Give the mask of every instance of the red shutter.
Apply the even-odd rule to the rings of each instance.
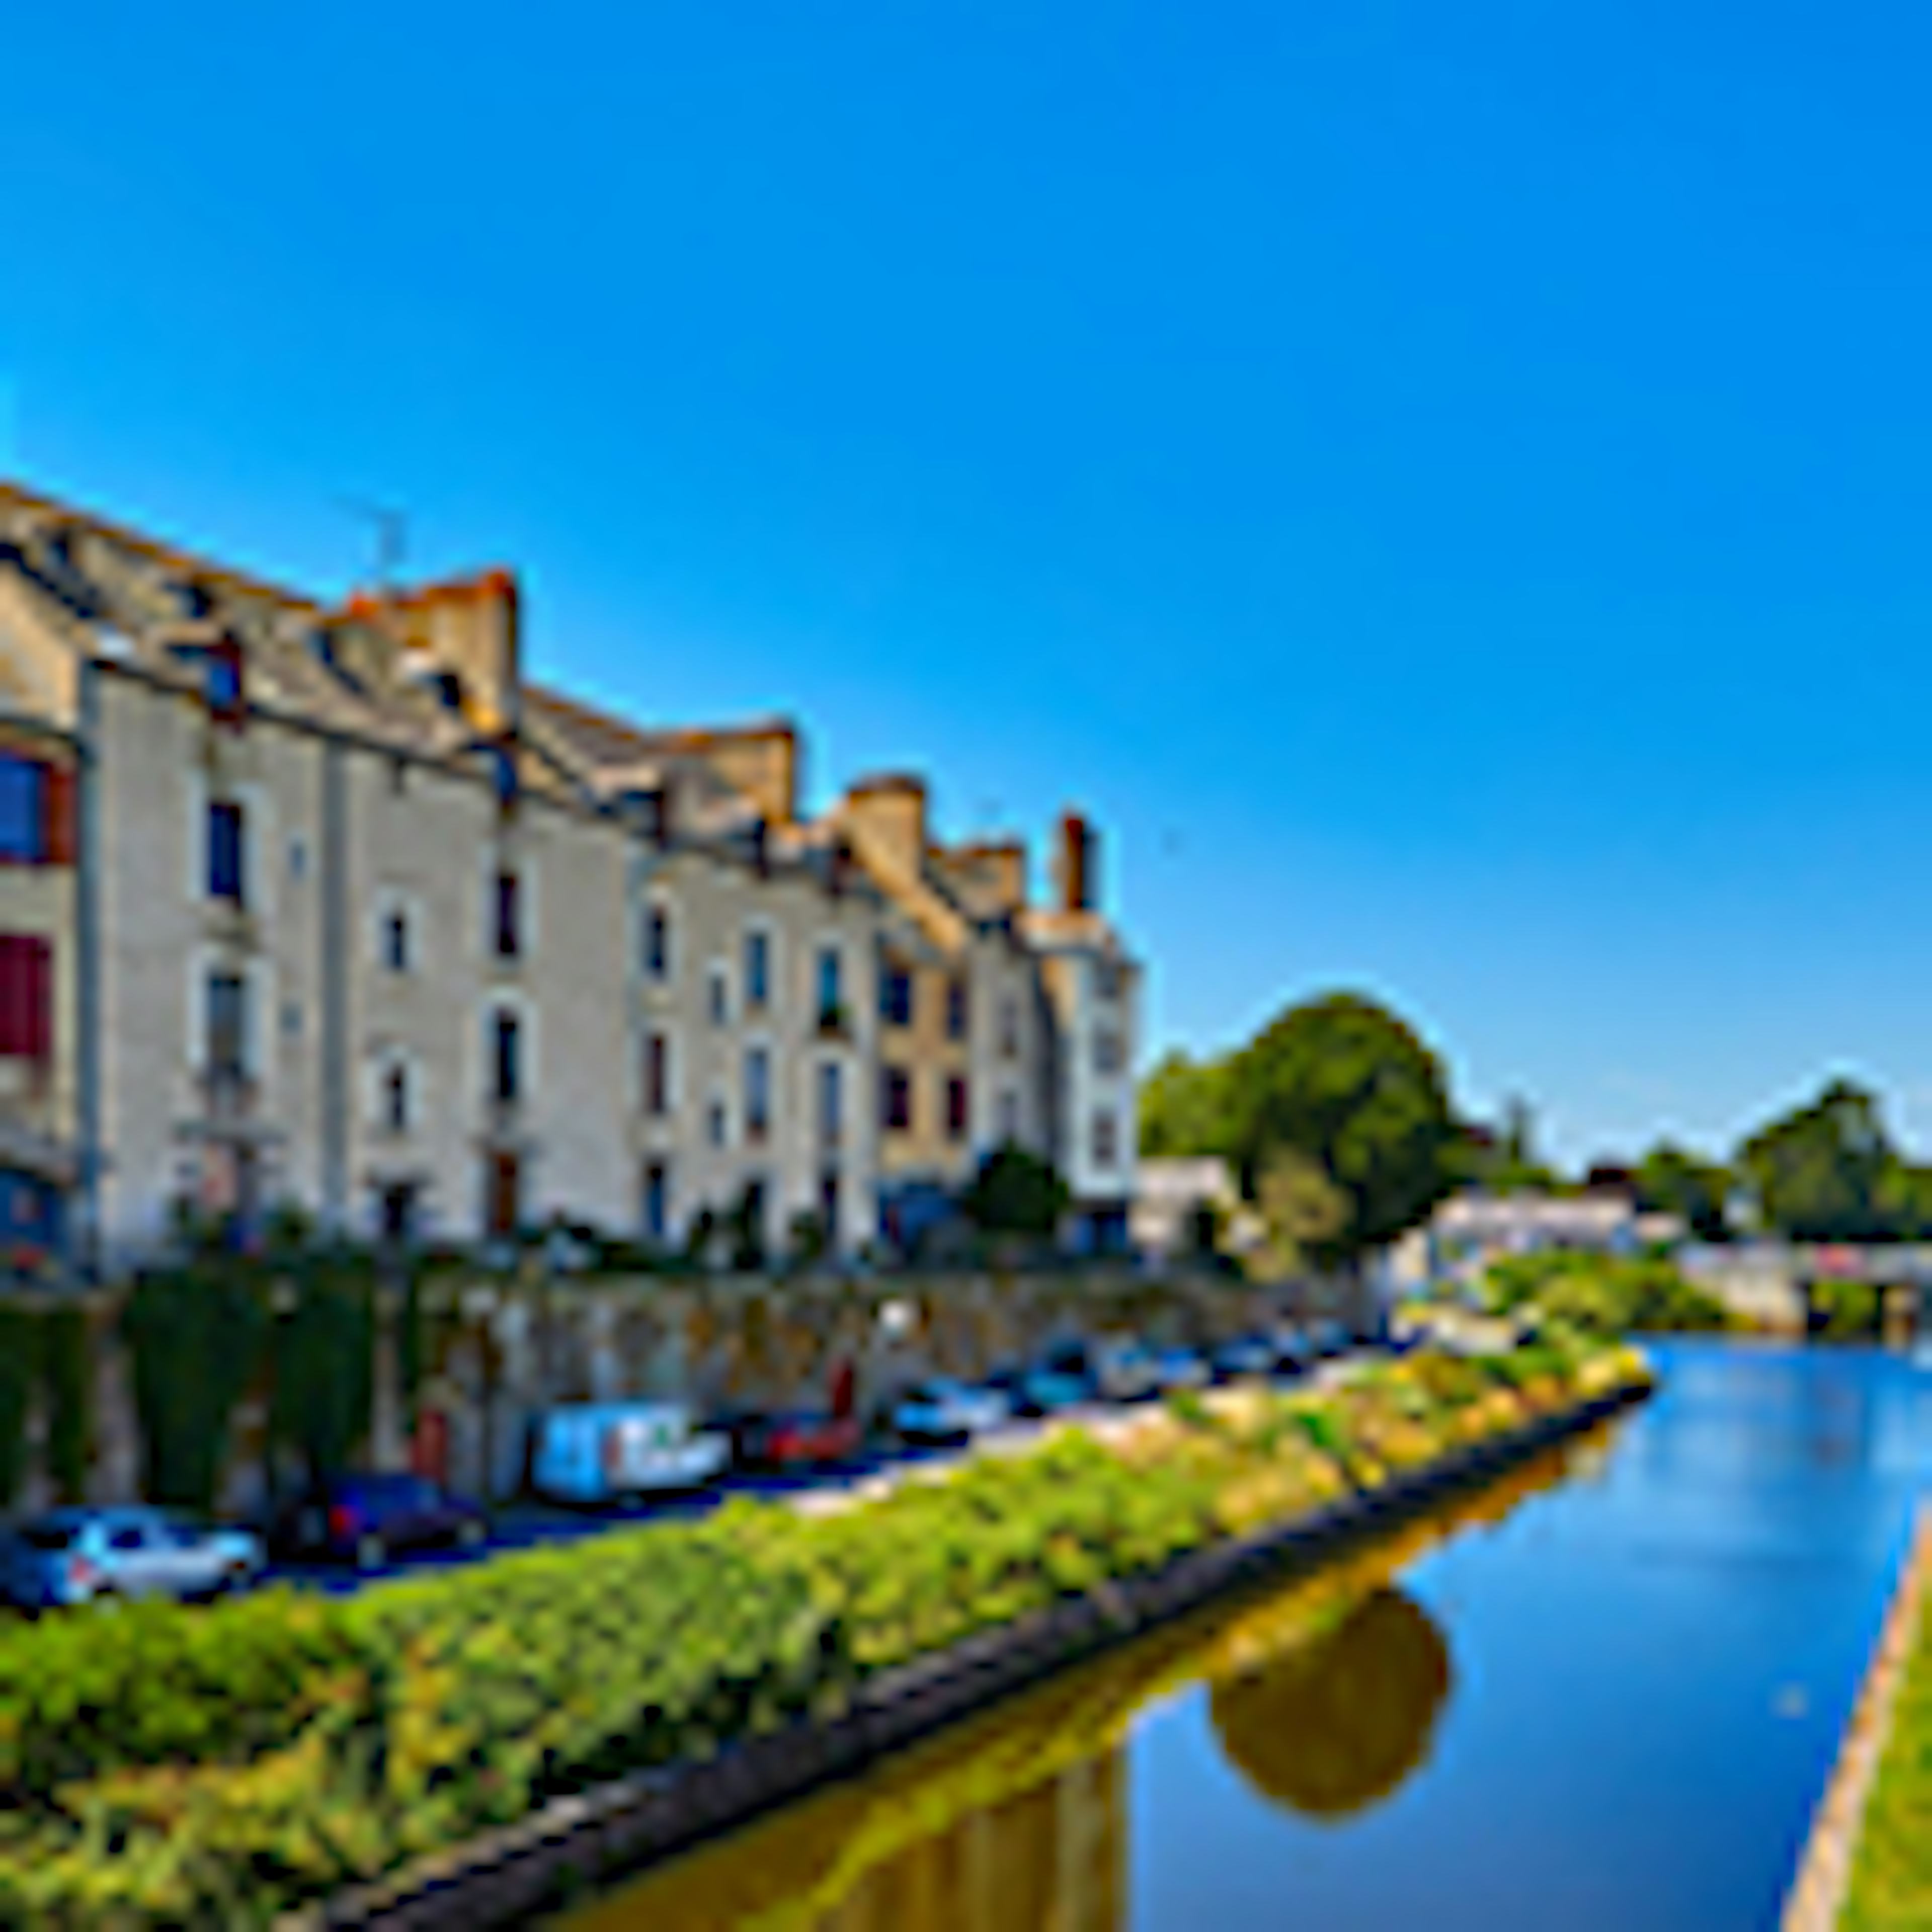
[[[0,1057],[16,1058],[22,1054],[25,1028],[22,991],[26,974],[22,940],[15,934],[0,934]]]
[[[44,794],[43,849],[47,864],[63,866],[74,864],[76,854],[76,790],[74,772],[67,766],[52,765],[47,767]]]
[[[28,1057],[38,1063],[45,1063],[51,1056],[52,1036],[51,947],[47,940],[31,938],[25,941],[26,1015]]]
[[[46,939],[26,935],[0,934],[0,1056],[44,1061],[50,1056],[52,1044],[51,948]]]

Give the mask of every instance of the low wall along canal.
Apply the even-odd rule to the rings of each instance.
[[[1660,1346],[1664,1388],[1649,1404],[1352,1549],[1318,1572],[1166,1626],[586,1904],[566,1922],[572,1932],[698,1926],[768,1932],[1032,1932],[1285,1925],[1708,1931],[1775,1926],[1908,1540],[1912,1498],[1932,1450],[1932,1378],[1880,1352],[1697,1342]]]

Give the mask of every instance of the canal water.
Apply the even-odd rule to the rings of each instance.
[[[571,1916],[570,1932],[1102,1932],[1286,1927],[1572,1932],[1727,1932],[1773,1926],[1906,1544],[1911,1504],[1932,1462],[1932,1374],[1880,1352],[1688,1342],[1658,1345],[1662,1391],[1621,1422],[1308,1577],[1222,1607],[1062,1676],[878,1768],[651,1872]]]

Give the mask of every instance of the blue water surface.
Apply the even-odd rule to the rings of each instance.
[[[1683,1341],[1657,1344],[1663,1390],[1624,1424],[1598,1465],[1527,1501],[1495,1528],[1464,1532],[1399,1580],[1447,1646],[1450,1676],[1422,1761],[1390,1794],[1343,1816],[1318,1817],[1269,1797],[1228,1760],[1204,1686],[1143,1715],[1128,1744],[1128,1921],[1148,1932],[1207,1927],[1408,1928],[1670,1932],[1772,1927],[1881,1620],[1932,1450],[1932,1378],[1904,1358],[1869,1350]]]

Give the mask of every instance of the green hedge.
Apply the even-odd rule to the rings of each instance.
[[[282,1591],[208,1609],[155,1605],[76,1614],[0,1634],[0,1922],[34,1925],[249,1924],[628,1769],[710,1752],[724,1741],[840,1705],[860,1678],[1252,1526],[1642,1373],[1627,1356],[1546,1346],[1526,1362],[1445,1363],[1422,1354],[1323,1396],[1253,1394],[1181,1413],[1154,1412],[1120,1444],[1067,1432],[1024,1456],[988,1458],[827,1516],[736,1501],[700,1523],[651,1526],[328,1600]]]

